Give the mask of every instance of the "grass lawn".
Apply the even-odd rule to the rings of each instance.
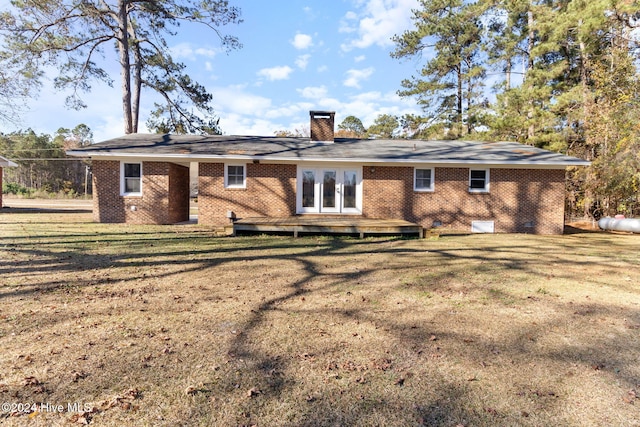
[[[337,426],[341,425],[530,426],[640,426],[640,235],[581,233],[559,236],[501,235],[445,235],[430,239],[293,237],[261,236],[219,238],[203,226],[139,226],[94,224],[87,213],[30,213],[5,211],[0,216],[0,402],[10,403],[0,413],[0,425],[178,425]]]

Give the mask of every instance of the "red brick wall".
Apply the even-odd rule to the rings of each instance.
[[[188,220],[188,207],[189,187],[188,168],[164,162],[143,162],[142,169],[142,196],[120,196],[120,161],[111,161],[95,160],[92,162],[94,203],[93,215],[95,221],[107,223],[166,224]]]
[[[425,227],[431,227],[434,221],[441,221],[445,227],[469,231],[473,220],[494,220],[496,232],[527,232],[543,234],[559,234],[563,232],[565,175],[564,170],[506,169],[490,169],[490,193],[468,193],[469,168],[435,168],[435,190],[431,192],[413,192],[413,167],[388,167],[376,166],[374,170],[369,167],[363,167],[363,216],[373,218],[398,218],[418,223]],[[170,163],[148,162],[143,163],[143,197],[120,197],[120,161],[94,161],[94,217],[96,221],[164,224],[188,220],[188,205],[189,185],[188,168]],[[227,211],[233,211],[238,218],[253,217],[285,217],[296,214],[296,165],[247,164],[247,184],[245,189],[224,189],[224,165],[220,163],[199,163],[199,224],[228,225]]]
[[[369,167],[363,168],[363,216],[374,218],[401,218],[429,227],[436,221],[441,221],[444,226],[469,231],[473,220],[494,220],[496,232],[526,232],[544,234],[559,234],[563,233],[565,177],[565,170],[490,169],[490,193],[468,193],[469,168],[435,168],[434,192],[413,192],[413,167],[375,167],[373,173]],[[532,221],[533,227],[524,226]]]
[[[199,224],[220,225],[226,225],[230,223],[226,216],[229,210],[234,212],[237,218],[254,217],[284,217],[296,214],[296,173],[297,169],[295,165],[258,164],[248,163],[246,189],[224,188],[224,165],[220,163],[199,163],[199,184],[198,197],[199,213],[198,220]]]

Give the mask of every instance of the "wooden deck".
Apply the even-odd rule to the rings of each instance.
[[[383,219],[373,219],[358,217],[350,217],[346,216],[338,217],[308,216],[303,215],[294,217],[272,218],[265,218],[261,217],[251,218],[244,218],[234,222],[234,234],[239,231],[262,232],[282,232],[293,233],[293,237],[298,237],[299,233],[328,234],[357,234],[362,238],[366,235],[416,235],[420,237],[423,235],[423,229],[420,225],[403,220]]]

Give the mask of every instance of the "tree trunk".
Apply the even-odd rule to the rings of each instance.
[[[527,59],[525,73],[525,79],[526,79],[528,71],[533,68],[533,57],[532,53],[534,45],[535,35],[533,27],[534,27],[534,18],[532,10],[528,10],[527,15],[528,37],[528,44]],[[533,100],[530,100],[530,108],[527,117],[530,122],[528,129],[527,135],[529,139],[535,138],[535,127],[532,121],[534,117],[534,109]],[[527,85],[530,87],[533,85]]]
[[[589,119],[588,121],[589,109],[589,100],[587,74],[587,55],[585,43],[580,33],[583,22],[580,18],[578,25],[578,32],[580,55],[580,75],[582,94],[582,112],[583,110],[582,124],[585,141],[589,146],[590,138],[588,134],[588,127]]]
[[[511,88],[511,83],[512,63],[512,59],[513,58],[509,57],[506,59],[505,72],[506,73],[505,80],[505,91],[509,91]]]
[[[142,59],[139,45],[137,42],[133,44],[134,68],[132,102],[132,117],[133,133],[138,133],[140,99],[141,85],[141,79]]]
[[[532,10],[528,10],[527,15],[528,38],[527,43],[527,58],[525,72],[525,76],[529,69],[533,68],[533,57],[532,52],[534,47],[535,37],[535,33],[533,28],[534,26],[534,16]]]
[[[124,123],[124,128],[125,134],[129,134],[133,132],[133,126],[131,102],[131,86],[130,67],[129,52],[128,29],[128,21],[127,8],[128,0],[118,0],[118,35],[117,33],[118,42],[119,57],[121,68],[122,100]]]
[[[461,136],[463,127],[463,83],[462,68],[462,64],[460,63],[457,70],[457,112],[456,110],[457,115],[456,120],[458,127],[457,133],[457,137]]]

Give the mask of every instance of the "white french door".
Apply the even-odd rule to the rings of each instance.
[[[297,213],[325,213],[360,214],[362,210],[361,167],[334,168],[317,167],[298,167],[297,202]]]

